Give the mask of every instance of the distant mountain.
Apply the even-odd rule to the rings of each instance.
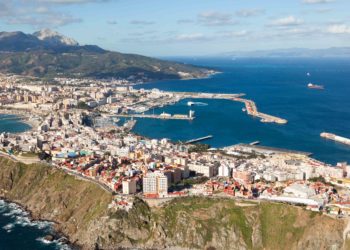
[[[24,32],[0,32],[0,51],[10,52],[25,51],[29,49],[34,50],[41,49],[46,47],[38,38],[32,35],[28,35],[23,33]]]
[[[283,49],[269,50],[247,51],[240,51],[223,53],[218,56],[227,57],[240,58],[244,57],[249,58],[249,57],[254,58],[254,57],[263,58],[276,58],[285,57],[294,58],[292,57],[299,58],[330,58],[334,57],[345,58],[350,58],[350,47],[333,47],[335,48],[321,49],[311,49],[299,48]]]
[[[146,81],[168,79],[198,78],[206,76],[212,72],[207,69],[189,65],[156,59],[139,55],[119,53],[105,50],[95,45],[81,45],[73,39],[69,38],[51,30],[46,29],[30,34],[26,34],[22,32],[0,32],[0,72],[43,77],[54,77],[58,76],[73,77],[95,77],[99,78],[116,77],[131,77],[136,80],[144,80]]]
[[[78,46],[79,44],[78,42],[71,38],[67,37],[49,29],[44,29],[34,33],[32,34],[37,37],[39,40],[44,41],[54,46]]]

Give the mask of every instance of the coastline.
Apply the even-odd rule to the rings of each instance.
[[[155,83],[159,83],[165,81],[173,81],[171,80],[178,81],[183,81],[198,80],[209,79],[219,74],[223,74],[224,72],[213,70],[213,72],[212,73],[208,73],[206,76],[198,77],[186,77],[175,79],[166,79],[160,80],[150,81],[139,83],[131,84],[127,84],[127,86],[140,86],[140,88],[142,88],[141,86]],[[171,91],[174,92],[178,92],[176,91]]]
[[[77,245],[76,245],[70,241],[69,235],[66,235],[60,230],[56,227],[59,223],[56,221],[46,219],[39,216],[35,216],[31,210],[24,204],[18,201],[12,200],[8,198],[1,194],[0,195],[0,201],[2,201],[8,204],[14,204],[20,208],[25,213],[24,218],[28,218],[29,222],[34,224],[42,222],[51,224],[50,227],[51,230],[49,234],[45,235],[44,238],[47,236],[53,236],[52,240],[48,240],[48,242],[53,243],[59,244],[66,245],[70,248],[68,249],[77,250],[81,248]]]
[[[37,129],[37,128],[39,124],[31,120],[27,117],[26,118],[27,111],[23,110],[15,109],[5,109],[2,107],[0,107],[0,115],[4,114],[5,115],[13,115],[17,117],[20,122],[25,124],[29,126],[30,128],[22,132],[27,132],[30,131]],[[17,132],[17,133],[21,133],[21,132]]]
[[[42,234],[47,236],[52,235],[55,244],[60,239],[70,246],[70,249],[93,249],[93,245],[94,241],[89,236],[91,232],[86,233],[86,230],[90,227],[90,223],[97,223],[97,216],[105,216],[108,206],[112,200],[111,194],[102,189],[97,185],[76,178],[59,169],[50,167],[44,164],[35,164],[25,165],[4,157],[0,157],[0,199],[12,203],[19,205],[29,215],[25,218],[33,222],[38,221],[52,222],[52,232]],[[98,213],[90,207],[96,207],[97,204],[101,204]],[[76,197],[76,194],[82,192],[87,195]],[[81,210],[76,210],[76,204],[81,204]],[[67,185],[70,185],[71,189],[66,189]]]

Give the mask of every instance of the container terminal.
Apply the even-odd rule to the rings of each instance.
[[[350,146],[350,139],[336,135],[331,133],[324,132],[320,134],[321,137],[332,140],[338,142],[345,144]]]

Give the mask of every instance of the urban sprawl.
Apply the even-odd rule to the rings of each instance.
[[[176,119],[192,120],[196,118],[193,110],[186,114],[151,114],[152,109],[173,104],[183,99],[205,98],[222,99],[243,102],[246,106],[248,114],[261,118],[263,122],[272,122],[283,124],[287,120],[257,112],[255,102],[241,98],[245,94],[223,94],[166,92],[158,90],[133,89],[131,82],[123,79],[99,80],[57,78],[51,81],[13,75],[0,75],[0,106],[1,120],[21,119],[31,125],[32,129],[22,133],[1,133],[0,138],[1,156],[27,163],[46,162],[52,166],[84,180],[93,182],[114,195],[114,199],[110,206],[119,209],[128,209],[132,206],[134,197],[139,196],[150,202],[159,202],[180,196],[230,197],[235,199],[268,200],[303,205],[310,209],[340,216],[350,213],[350,165],[342,163],[332,166],[312,158],[307,153],[245,144],[240,144],[218,149],[211,149],[202,144],[194,144],[183,142],[174,143],[167,139],[150,139],[130,132],[139,118]]]

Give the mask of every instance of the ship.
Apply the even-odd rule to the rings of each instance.
[[[207,103],[199,102],[195,102],[189,101],[188,103],[187,101],[187,106],[207,106],[208,104]]]
[[[331,133],[324,132],[320,134],[321,137],[335,141],[341,143],[345,144],[350,146],[350,139],[336,135]]]
[[[190,101],[188,103],[187,101],[187,106],[193,106],[194,104],[194,102]]]
[[[309,83],[307,86],[308,88],[313,89],[324,89],[324,86],[320,85],[316,85],[316,84]]]

